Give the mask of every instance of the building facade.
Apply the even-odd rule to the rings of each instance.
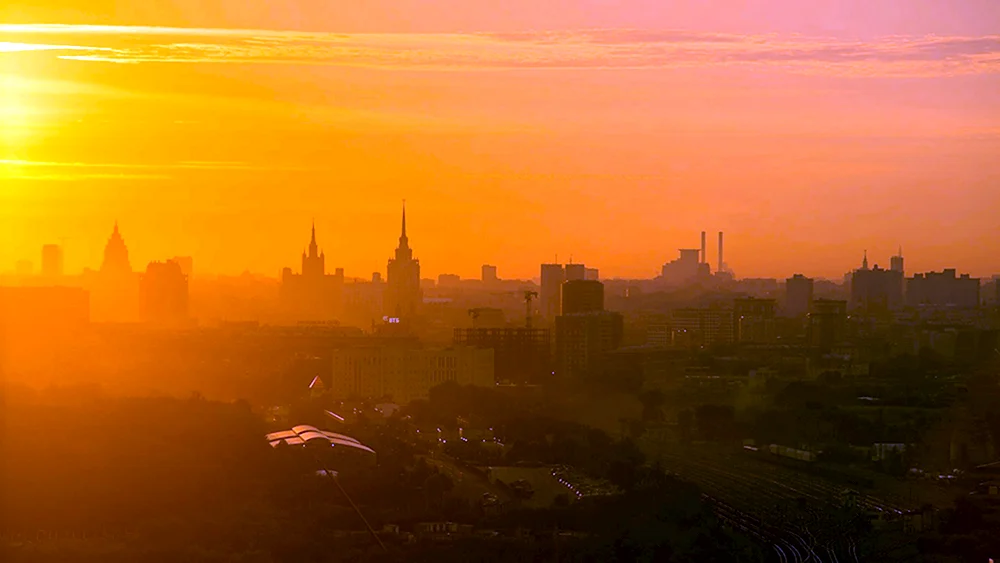
[[[357,398],[386,399],[402,405],[417,399],[426,399],[433,387],[447,382],[486,387],[495,385],[494,364],[494,353],[492,349],[464,346],[441,349],[429,349],[412,346],[386,345],[340,349],[332,351],[332,373],[330,391],[336,399],[353,399]]]
[[[164,326],[183,326],[189,321],[189,282],[178,263],[170,260],[165,262],[150,262],[140,281],[140,312],[142,320],[149,324]]]
[[[595,311],[560,316],[556,318],[555,351],[556,371],[562,377],[578,377],[592,375],[601,365],[605,354],[620,347],[624,330],[624,321],[621,314],[607,311]]]
[[[540,384],[552,376],[551,353],[551,331],[547,329],[509,328],[474,328],[470,329],[454,329],[454,344],[458,346],[468,346],[493,349],[494,353],[494,372],[497,382],[521,384]]]
[[[734,341],[740,343],[764,343],[773,341],[775,337],[775,316],[776,302],[772,299],[761,299],[750,297],[735,299],[733,303],[733,317]]]
[[[980,279],[971,277],[967,274],[956,275],[956,269],[946,269],[941,272],[929,272],[921,274],[917,274],[906,280],[906,304],[911,307],[932,306],[967,308],[974,308],[980,305]]]
[[[567,280],[561,287],[561,314],[566,315],[604,310],[604,286],[600,281],[578,280]]]
[[[550,322],[560,314],[561,304],[561,287],[565,280],[565,270],[561,264],[542,264],[540,275],[540,306],[541,314],[545,320]]]
[[[814,293],[814,280],[803,275],[796,273],[793,277],[786,280],[785,310],[785,315],[793,317],[798,317],[806,315],[809,313]]]

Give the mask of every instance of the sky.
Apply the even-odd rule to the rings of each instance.
[[[63,244],[68,272],[99,267],[104,244],[117,219],[137,270],[154,260],[190,254],[199,273],[276,273],[299,262],[313,220],[329,266],[362,278],[382,270],[397,241],[401,201],[407,200],[409,236],[426,278],[448,272],[476,278],[482,263],[499,265],[501,277],[537,277],[539,262],[571,260],[600,268],[603,277],[651,277],[682,248],[698,247],[700,230],[709,231],[709,262],[715,264],[715,232],[726,231],[726,261],[741,277],[784,277],[796,273],[835,278],[859,264],[864,251],[880,266],[902,245],[909,272],[954,267],[981,277],[1000,272],[1000,25],[1000,6],[993,0],[727,0],[533,0],[411,0],[6,0],[0,7],[0,273],[24,258],[38,264],[43,243]]]

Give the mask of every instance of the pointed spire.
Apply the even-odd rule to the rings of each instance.
[[[118,235],[119,233],[119,228],[117,219],[116,219],[114,224],[113,235]]]
[[[402,221],[401,238],[405,239],[407,237],[406,230],[406,225],[405,202],[405,198],[402,205]]]
[[[315,221],[314,218],[312,222],[311,237],[311,245],[315,245],[316,243],[316,234],[315,225]]]
[[[864,250],[864,255],[862,265],[862,269],[867,271],[868,267],[867,250]]]

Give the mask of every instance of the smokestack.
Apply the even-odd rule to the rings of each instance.
[[[706,232],[702,230],[701,235],[701,263],[707,263],[706,242]]]
[[[724,264],[724,258],[723,249],[724,251],[723,242],[723,233],[721,230],[718,234],[718,267],[717,271],[722,273]]]

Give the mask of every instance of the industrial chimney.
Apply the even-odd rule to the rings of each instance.
[[[700,263],[707,263],[706,242],[706,232],[702,230],[701,235],[701,258]]]
[[[718,272],[722,272],[724,268],[724,257],[723,250],[724,252],[723,243],[723,233],[721,230],[718,234]]]

